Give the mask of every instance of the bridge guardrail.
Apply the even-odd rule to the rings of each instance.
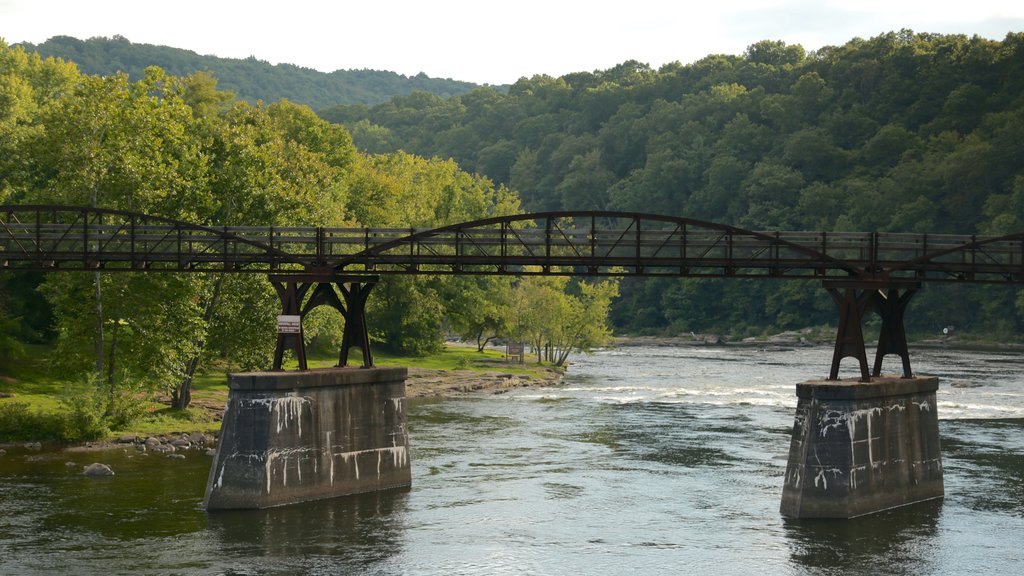
[[[934,234],[801,231],[756,232],[696,221],[647,215],[600,213],[522,215],[461,224],[433,230],[410,228],[335,228],[248,226],[202,226],[131,213],[80,208],[0,206],[0,268],[80,269],[91,268],[238,271],[256,272],[331,267],[344,268],[346,272],[403,273],[520,273],[525,266],[541,266],[547,273],[560,266],[588,273],[654,275],[713,275],[842,276],[861,271],[917,280],[957,280],[1024,283],[1024,238]]]

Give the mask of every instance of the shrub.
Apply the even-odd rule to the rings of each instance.
[[[76,385],[66,387],[60,402],[65,411],[64,418],[64,438],[69,441],[90,440],[109,435],[111,430],[124,430],[145,415],[144,397],[141,384],[125,376],[117,390],[110,390],[97,378],[90,376]]]
[[[44,441],[63,440],[63,423],[59,415],[43,413],[33,409],[29,404],[22,402],[6,402],[0,404],[0,441]]]
[[[65,440],[71,441],[98,439],[110,433],[105,417],[106,405],[103,394],[93,386],[88,386],[84,388],[73,389],[69,386],[59,400],[64,410],[62,414],[63,426],[62,435]]]

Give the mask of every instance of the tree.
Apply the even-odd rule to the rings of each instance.
[[[206,183],[206,160],[190,133],[194,121],[190,110],[173,89],[173,82],[158,69],[149,69],[146,78],[133,84],[123,75],[107,78],[84,77],[71,93],[48,103],[39,120],[47,127],[26,144],[32,158],[30,175],[25,182],[27,200],[39,202],[119,208],[178,218],[195,219],[199,208],[210,203]],[[92,279],[92,313],[85,314],[79,303],[89,301],[81,279],[48,279],[43,289],[54,306],[61,356],[72,359],[80,356],[71,351],[92,339],[93,372],[105,383],[110,401],[128,371],[150,379],[150,387],[172,374],[154,361],[177,357],[173,351],[184,336],[179,330],[193,325],[185,318],[153,313],[145,320],[133,321],[138,311],[159,303],[165,306],[188,291],[188,284],[167,280],[159,284],[155,279],[112,282],[97,272]],[[81,333],[81,326],[93,325],[91,339]],[[118,352],[126,349],[138,362],[127,361]],[[104,297],[103,290],[114,290],[118,298]],[[168,353],[153,355],[152,351],[167,348]]]
[[[611,301],[618,296],[618,280],[605,280],[594,283],[578,282],[578,294],[567,294],[569,283],[567,276],[528,276],[519,279],[513,294],[513,308],[510,326],[514,338],[528,344],[537,355],[538,364],[545,358],[559,367],[564,364],[571,352],[585,351],[608,344],[611,340],[611,331],[607,323]]]
[[[509,321],[512,310],[512,291],[510,278],[501,276],[455,276],[445,284],[446,316],[450,325],[450,330],[466,341],[475,341],[478,351],[482,353],[488,343],[496,338],[509,334]]]
[[[50,275],[40,289],[53,307],[58,335],[54,357],[56,367],[64,374],[93,373],[95,381],[102,386],[105,413],[110,417],[122,391],[141,385],[146,389],[170,390],[182,377],[186,359],[194,353],[193,345],[202,326],[196,321],[199,315],[192,297],[194,278],[189,276],[133,273],[101,275],[102,318],[106,340],[102,372],[96,374],[89,343],[93,340],[92,318],[96,310],[86,295],[91,291],[92,279],[84,275]]]
[[[751,62],[777,67],[799,65],[807,55],[801,45],[788,45],[782,41],[762,40],[747,47],[744,56]]]

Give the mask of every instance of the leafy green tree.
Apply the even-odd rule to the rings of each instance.
[[[103,324],[106,341],[103,371],[95,376],[102,385],[105,400],[104,411],[110,416],[122,390],[131,388],[137,383],[143,383],[147,389],[171,390],[183,374],[186,359],[195,352],[192,347],[201,327],[197,322],[198,312],[192,299],[194,278],[188,276],[132,273],[101,275]],[[85,275],[50,275],[40,289],[53,306],[58,336],[54,358],[56,369],[65,374],[93,373],[94,359],[92,351],[94,305],[87,296],[92,290],[92,278]]]
[[[565,363],[570,353],[588,350],[611,343],[611,331],[607,323],[608,314],[612,300],[618,296],[618,280],[606,280],[594,283],[578,282],[578,294],[574,295],[567,292],[569,281],[567,277],[555,276],[528,276],[519,279],[514,290],[510,327],[513,337],[519,341],[528,343],[537,356],[538,363],[545,359],[560,367]]]
[[[889,124],[882,127],[866,142],[859,152],[859,162],[866,169],[871,169],[884,172],[896,166],[900,161],[904,153],[916,146],[918,139],[911,132],[900,126]]]
[[[587,153],[576,157],[571,161],[566,174],[560,183],[556,187],[556,192],[561,198],[562,208],[580,210],[604,210],[608,208],[608,188],[616,181],[613,173],[602,165],[599,150],[592,150]]]
[[[374,289],[373,297],[369,303],[367,313],[370,318],[371,337],[380,342],[389,350],[416,356],[425,356],[439,352],[442,346],[444,334],[442,323],[444,310],[437,284],[421,277],[400,277],[383,282]]]
[[[174,91],[171,80],[158,69],[151,69],[145,79],[133,84],[123,75],[107,78],[83,77],[71,94],[52,100],[40,114],[40,122],[46,127],[25,144],[31,155],[30,174],[24,181],[26,199],[37,202],[112,207],[194,220],[196,209],[208,201],[205,176],[206,162],[197,144],[188,135],[193,124],[190,110]],[[162,290],[170,293],[186,289],[170,282],[134,290],[125,282],[112,283],[97,272],[92,279],[92,313],[86,316],[75,303],[89,302],[88,291],[79,277],[71,281],[48,279],[43,289],[53,304],[58,328],[58,344],[65,358],[80,358],[69,349],[79,349],[90,339],[94,371],[106,384],[111,402],[124,373],[117,365],[128,365],[138,374],[137,366],[151,365],[146,361],[131,367],[118,349],[129,350],[128,357],[145,358],[148,350],[173,347],[181,334],[174,329],[190,325],[172,316],[152,315],[152,331],[144,330],[144,323],[132,323],[128,310],[145,309],[146,298]],[[169,376],[170,372],[158,371],[141,374],[155,379]],[[119,298],[104,297],[103,289],[116,290]],[[86,338],[80,328],[92,325],[91,338]],[[175,358],[170,352],[161,358]],[[160,322],[175,324],[161,327]]]
[[[1015,178],[1008,193],[1004,194],[994,194],[987,199],[984,208],[984,212],[988,220],[982,226],[982,233],[997,235],[1005,235],[1024,231],[1024,173]]]
[[[465,341],[474,341],[478,351],[482,352],[492,340],[509,334],[509,321],[512,314],[512,292],[511,281],[508,277],[498,276],[455,276],[445,283],[446,317],[450,325],[450,330],[461,337]]]
[[[770,162],[761,162],[756,165],[741,186],[741,192],[748,205],[746,214],[740,218],[740,224],[753,229],[769,229],[773,227],[784,229],[796,228],[794,220],[795,212],[790,208],[795,205],[805,181],[804,177],[796,170]]]

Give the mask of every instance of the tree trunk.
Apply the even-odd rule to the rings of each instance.
[[[102,293],[100,273],[95,271],[94,275],[95,295],[95,333],[94,337],[95,369],[98,380],[104,374],[104,343],[103,322]]]
[[[560,353],[555,365],[559,367],[563,366],[567,358],[571,351],[571,349],[563,349]]]
[[[183,410],[189,407],[191,400],[191,387],[194,376],[199,364],[206,341],[205,335],[208,331],[208,327],[216,310],[219,300],[224,279],[223,274],[216,279],[213,293],[204,310],[203,317],[205,328],[204,335],[194,340],[195,352],[186,364],[186,370],[182,380],[172,392],[172,406],[177,409]]]
[[[109,351],[109,358],[107,364],[106,384],[107,392],[107,404],[104,413],[107,417],[111,416],[114,403],[115,391],[115,365],[117,340],[119,323],[115,322],[111,331],[112,339]]]
[[[477,351],[481,353],[483,352],[489,342],[493,340],[497,336],[489,336],[481,341],[482,333],[477,339]]]

